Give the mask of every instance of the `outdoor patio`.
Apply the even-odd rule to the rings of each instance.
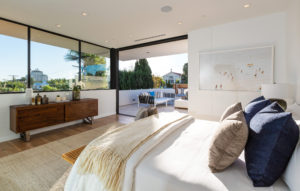
[[[138,106],[138,104],[129,104],[131,105],[127,105],[121,106],[119,108],[119,112],[120,114],[124,114],[133,116],[137,116],[136,115],[139,109]],[[172,112],[176,110],[177,111],[182,113],[186,113],[189,111],[186,109],[178,109],[174,107],[174,103],[169,102],[167,107],[165,104],[157,105],[158,112]],[[143,107],[149,107],[149,105],[147,104],[140,104],[140,108]]]

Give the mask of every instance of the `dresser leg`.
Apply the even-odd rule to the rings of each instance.
[[[95,123],[94,122],[94,117],[88,117],[83,119],[84,123],[91,124]]]
[[[20,133],[20,137],[23,141],[28,142],[30,141],[30,133],[31,132],[28,131]]]

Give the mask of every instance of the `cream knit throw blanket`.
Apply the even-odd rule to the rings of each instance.
[[[171,124],[187,117],[188,115],[175,112],[171,113],[162,113],[145,118],[113,130],[99,137],[91,142],[84,150],[79,157],[78,172],[84,174],[88,173],[97,175],[106,190],[111,191],[120,191],[124,180],[125,170],[127,161],[134,152],[149,139]]]

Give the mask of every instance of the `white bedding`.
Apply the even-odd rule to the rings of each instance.
[[[151,139],[152,143],[148,143],[139,148],[128,161],[126,167],[125,179],[123,187],[123,191],[128,191],[132,190],[139,191],[156,191],[209,190],[241,190],[245,191],[249,190],[266,190],[279,191],[288,189],[282,180],[278,180],[272,187],[266,188],[254,188],[250,179],[248,178],[242,154],[239,160],[222,173],[211,173],[208,167],[208,150],[212,135],[218,126],[218,122],[199,120],[195,120],[177,129],[167,136],[160,136],[159,140]],[[75,163],[66,184],[65,189],[74,191],[78,190],[99,191],[103,190],[99,179],[94,175],[81,175],[77,174],[77,163]],[[161,142],[153,147],[153,143]],[[134,183],[133,189],[131,187],[132,180]],[[145,152],[147,155],[143,158]]]

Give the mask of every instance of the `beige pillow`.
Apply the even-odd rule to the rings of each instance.
[[[240,155],[245,147],[247,141],[248,135],[248,127],[242,110],[232,114],[222,121],[213,139],[209,152],[209,165],[208,165],[212,172],[219,172],[223,170],[232,164]]]
[[[148,117],[148,109],[146,108],[140,108],[135,118],[135,121],[141,119],[146,118],[144,117]]]
[[[158,112],[158,111],[156,107],[149,107],[148,110],[148,116],[154,115],[159,113]]]
[[[232,114],[237,112],[243,110],[242,107],[241,103],[239,102],[237,103],[232,105],[227,108],[222,115],[220,121],[222,121],[226,118]]]

